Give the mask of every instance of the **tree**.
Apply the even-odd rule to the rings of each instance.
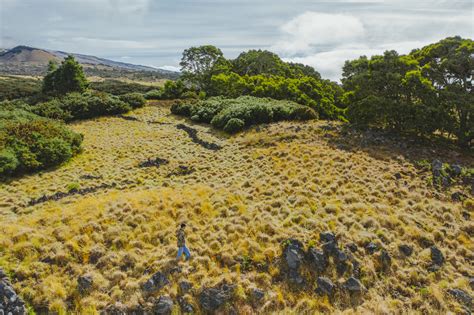
[[[419,50],[412,51],[411,55],[418,60],[422,68],[423,75],[432,81],[437,91],[437,102],[441,105],[444,114],[443,121],[444,122],[443,129],[457,136],[459,144],[465,147],[470,145],[474,138],[474,92],[473,88],[474,58],[474,41],[470,39],[463,39],[460,37],[450,37],[433,44],[429,45]]]
[[[194,85],[199,89],[207,91],[213,74],[214,67],[218,65],[220,67],[225,66],[225,59],[221,50],[215,46],[209,45],[205,45],[207,46],[193,47],[185,50],[180,63],[182,75],[182,79]]]
[[[59,67],[53,62],[50,62],[48,66],[48,73],[43,80],[43,92],[48,94],[63,95],[72,92],[84,92],[89,86],[81,65],[77,62],[73,56],[69,56],[64,59]]]

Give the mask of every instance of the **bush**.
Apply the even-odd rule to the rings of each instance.
[[[4,76],[6,77],[0,77],[0,101],[17,99],[22,98],[30,97],[40,93],[41,89],[41,81],[35,79],[16,77]]]
[[[138,93],[129,93],[119,96],[119,99],[124,102],[128,104],[133,108],[140,108],[144,106],[146,102],[146,101],[142,94]]]
[[[245,122],[243,120],[236,118],[231,118],[224,127],[224,131],[228,132],[229,133],[235,133],[242,130],[245,126]]]
[[[49,167],[58,165],[70,159],[74,154],[78,153],[83,139],[81,135],[70,130],[62,123],[41,117],[23,110],[0,110],[0,175],[9,175],[24,172],[29,172]]]
[[[175,103],[171,108],[172,113],[189,117],[193,120],[199,122],[210,123],[216,128],[225,130],[226,132],[233,133],[241,130],[245,127],[261,123],[266,123],[284,120],[300,120],[317,119],[318,115],[313,109],[290,101],[280,101],[267,98],[259,98],[247,96],[243,96],[235,99],[227,99],[220,97],[214,97],[207,100],[181,101]]]
[[[162,99],[164,90],[162,89],[153,89],[145,94],[145,99],[150,100],[158,100]]]
[[[121,100],[118,96],[111,95],[106,93],[90,92],[82,94],[76,93],[71,93],[59,99],[54,99],[50,101],[36,105],[32,110],[37,114],[48,118],[59,119],[66,121],[91,118],[99,116],[119,114],[129,112],[134,106],[138,106],[145,101],[142,96],[138,96],[130,94],[121,96],[125,101]]]

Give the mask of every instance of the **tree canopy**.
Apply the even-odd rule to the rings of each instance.
[[[72,92],[83,92],[88,88],[88,83],[81,65],[77,62],[73,56],[69,56],[64,59],[59,67],[53,62],[49,62],[48,73],[43,80],[43,92],[47,94],[62,95]]]

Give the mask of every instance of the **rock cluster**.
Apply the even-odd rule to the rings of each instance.
[[[212,143],[205,141],[201,139],[197,136],[197,130],[183,124],[178,124],[176,127],[181,130],[185,131],[189,136],[193,142],[200,145],[205,148],[209,150],[216,151],[221,149],[222,147],[214,143]]]
[[[360,264],[352,256],[351,252],[357,251],[357,246],[353,244],[346,245],[350,252],[340,248],[336,236],[330,232],[320,233],[321,249],[311,247],[305,252],[303,244],[299,241],[294,239],[290,239],[284,242],[284,246],[281,258],[282,264],[282,271],[289,283],[301,286],[315,282],[313,279],[306,280],[302,275],[301,271],[303,267],[310,271],[311,274],[316,274],[316,293],[320,295],[327,295],[331,300],[337,290],[342,289],[351,295],[357,294],[361,294],[367,290],[358,279],[360,276]],[[323,275],[332,263],[339,277],[344,276],[350,268],[352,262],[352,276],[345,281],[341,286],[332,282],[329,278]],[[385,271],[389,269],[391,264],[391,259],[387,251],[383,251],[379,257],[380,263]]]
[[[222,284],[222,285],[212,288],[207,288],[203,289],[199,296],[199,302],[204,311],[213,312],[217,310],[227,302],[231,300],[234,292],[235,286],[233,285]]]
[[[26,313],[26,307],[24,301],[17,295],[8,279],[8,278],[1,268],[0,270],[0,314],[22,315]]]

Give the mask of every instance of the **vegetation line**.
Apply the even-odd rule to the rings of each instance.
[[[194,143],[198,144],[205,148],[209,150],[216,151],[222,149],[222,147],[217,144],[208,142],[201,139],[197,136],[197,130],[183,124],[178,124],[176,127],[181,130],[185,131],[187,133]]]

